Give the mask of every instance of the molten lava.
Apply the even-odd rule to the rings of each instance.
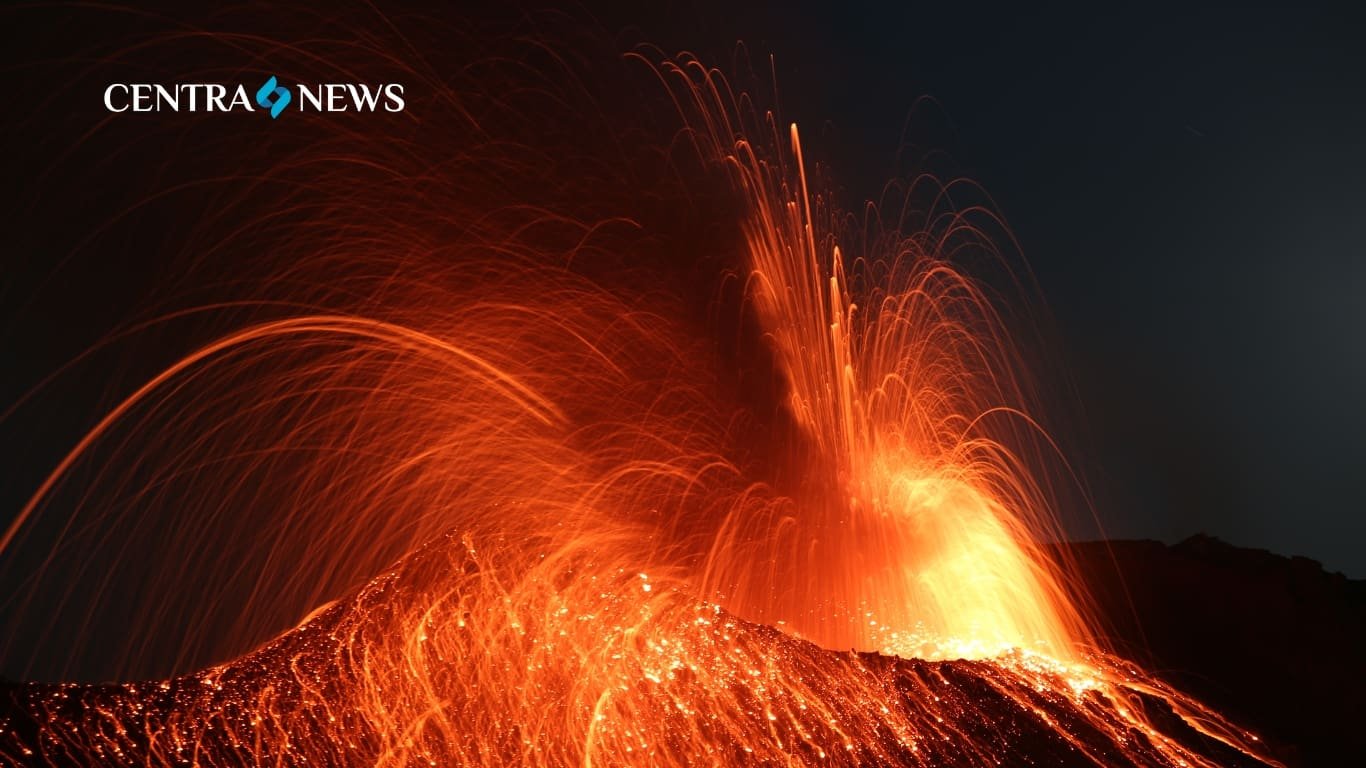
[[[470,264],[448,280],[382,277],[377,290],[302,296],[286,316],[241,328],[179,361],[118,405],[59,466],[2,538],[9,547],[90,452],[110,444],[108,481],[129,507],[158,504],[180,486],[198,488],[184,528],[165,532],[179,554],[207,550],[194,531],[196,517],[249,513],[256,502],[289,511],[260,528],[267,559],[315,571],[336,559],[373,577],[342,597],[313,582],[259,583],[257,594],[327,605],[261,648],[200,672],[160,682],[16,687],[0,729],[0,755],[16,763],[166,765],[620,765],[624,764],[1181,765],[1274,764],[1246,732],[1097,647],[1066,571],[1040,550],[1059,530],[1047,484],[1036,472],[1048,440],[1028,416],[1035,404],[1004,318],[986,290],[952,263],[975,230],[965,213],[949,211],[914,233],[887,228],[861,240],[809,183],[797,130],[747,114],[718,74],[684,58],[655,67],[685,119],[687,140],[735,192],[745,252],[739,277],[780,384],[773,419],[753,419],[722,406],[710,352],[655,303],[609,291],[549,259],[519,258],[520,234],[484,232],[457,246]],[[120,450],[155,433],[160,446],[119,469]],[[732,456],[736,443],[758,443],[763,462]]]

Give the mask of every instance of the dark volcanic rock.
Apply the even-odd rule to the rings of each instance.
[[[1366,621],[1366,583],[1324,571],[1318,562],[1299,557],[1282,557],[1263,550],[1241,549],[1202,534],[1170,546],[1154,541],[1111,541],[1067,545],[1090,592],[1111,643],[1123,655],[1273,742],[1289,745],[1292,763],[1314,766],[1366,765]]]
[[[1174,546],[1148,541],[1071,544],[1062,548],[1079,570],[1110,643],[1124,656],[1266,738],[1275,754],[1293,765],[1342,766],[1366,764],[1366,742],[1358,725],[1366,711],[1358,686],[1366,677],[1366,584],[1325,572],[1314,562],[1235,548],[1213,539],[1198,537]],[[91,758],[111,764],[139,764],[153,746],[146,734],[174,732],[185,726],[176,713],[208,713],[199,731],[180,740],[166,764],[184,764],[192,754],[216,755],[213,765],[238,765],[263,757],[283,765],[363,765],[377,745],[363,718],[344,708],[339,716],[356,721],[336,725],[329,702],[345,700],[351,666],[337,664],[341,639],[387,606],[403,582],[386,577],[368,594],[333,606],[259,650],[214,671],[165,682],[116,685],[48,685],[0,682],[0,761],[84,766]],[[885,762],[941,766],[983,763],[962,751],[961,736],[1020,766],[1146,765],[1154,761],[1131,759],[1135,745],[1119,752],[1087,713],[1105,705],[1095,698],[1079,701],[1001,673],[993,663],[968,661],[932,662],[822,650],[770,628],[734,620],[732,630],[813,674],[830,671],[829,680],[857,679],[888,696],[876,699],[907,713],[922,711],[927,700],[941,703],[928,716],[950,718],[947,729],[916,744],[917,754],[897,752],[905,744],[890,737],[850,746],[844,762],[861,765]],[[1260,764],[1196,732],[1159,698],[1134,690],[1125,704],[1145,711],[1159,731],[1222,766]],[[319,733],[347,733],[347,743],[323,744],[305,751],[243,752],[267,728],[301,741]],[[409,571],[450,562],[425,556],[411,559]],[[58,723],[61,738],[42,739]],[[29,751],[42,743],[43,758]]]

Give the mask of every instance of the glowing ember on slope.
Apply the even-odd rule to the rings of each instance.
[[[1020,651],[984,662],[929,662],[825,651],[687,598],[677,583],[661,585],[642,601],[637,573],[591,567],[620,542],[529,567],[473,550],[473,540],[451,536],[432,543],[360,592],[251,655],[202,673],[167,682],[99,687],[37,686],[17,690],[9,719],[0,725],[0,756],[67,762],[87,756],[127,764],[224,766],[264,764],[307,765],[552,765],[813,763],[984,766],[1025,761],[1042,765],[1251,765],[1252,736],[1219,726],[1216,716],[1115,660],[1094,654],[1075,664]],[[510,575],[521,585],[515,596],[501,588]],[[1222,740],[1203,740],[1195,727]]]
[[[455,247],[475,265],[447,279],[378,280],[378,289],[328,292],[300,266],[289,276],[309,289],[297,315],[250,325],[185,358],[126,399],[70,454],[3,538],[7,544],[86,454],[122,429],[169,446],[159,465],[140,455],[109,483],[150,504],[175,480],[190,477],[202,504],[184,514],[223,514],[264,488],[287,499],[270,558],[331,567],[339,549],[354,554],[339,566],[381,574],[261,649],[202,672],[146,684],[19,687],[0,733],[0,754],[18,762],[231,765],[552,765],[817,763],[987,766],[1026,759],[1049,765],[1259,765],[1254,738],[1094,646],[1060,569],[1038,550],[1058,525],[1029,447],[1040,440],[1019,360],[987,292],[948,263],[973,225],[952,211],[910,235],[891,228],[857,249],[834,209],[810,192],[797,132],[746,113],[716,74],[687,59],[656,67],[680,107],[699,155],[739,192],[745,290],[782,383],[777,430],[741,432],[771,456],[765,473],[728,456],[741,418],[718,403],[705,349],[667,318],[569,271],[518,237],[533,225],[497,227]],[[360,285],[379,270],[370,254],[352,265]],[[288,582],[291,598],[317,588]]]

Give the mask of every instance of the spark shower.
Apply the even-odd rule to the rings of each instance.
[[[307,126],[315,155],[291,154],[246,186],[285,203],[240,225],[206,222],[186,275],[226,253],[235,258],[214,299],[123,328],[109,343],[188,318],[208,318],[214,332],[122,396],[57,465],[0,537],[0,552],[39,552],[31,592],[11,599],[8,615],[27,626],[56,628],[55,612],[95,617],[116,574],[133,572],[147,590],[122,639],[66,638],[75,656],[87,642],[118,643],[131,668],[169,638],[183,649],[157,679],[101,684],[56,682],[19,685],[0,725],[0,758],[16,764],[231,765],[1004,765],[1277,765],[1253,735],[1105,649],[1093,629],[1084,590],[1055,548],[1069,469],[1041,421],[1038,372],[1022,349],[1028,292],[1005,228],[988,205],[960,203],[959,184],[918,175],[861,213],[842,212],[827,176],[807,160],[800,129],[700,60],[639,49],[626,58],[675,123],[660,140],[639,124],[605,126],[607,151],[567,152],[538,103],[593,104],[593,89],[566,54],[554,51],[548,76],[505,56],[460,74],[474,82],[511,71],[523,87],[461,87],[414,67],[410,112],[440,108],[463,139],[454,151],[405,133],[376,150],[360,128]],[[151,559],[118,555],[130,541],[151,542]],[[92,578],[89,606],[68,609]]]

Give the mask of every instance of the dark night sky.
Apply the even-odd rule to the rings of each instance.
[[[1075,434],[1068,435],[1109,535],[1175,540],[1203,530],[1237,544],[1308,556],[1357,578],[1366,574],[1366,378],[1366,11],[1353,7],[1194,10],[1000,9],[952,3],[801,3],[768,10],[706,3],[660,3],[651,8],[589,9],[605,30],[727,63],[742,39],[752,57],[774,54],[784,114],[815,136],[850,204],[876,194],[890,173],[913,107],[924,96],[905,135],[949,152],[958,168],[988,189],[1015,231],[1054,317],[1064,369],[1040,373],[1076,383]],[[6,252],[0,288],[1,409],[118,317],[76,305],[125,279],[116,265],[87,272],[58,266],[62,253],[19,250],[71,224],[61,212],[48,212]],[[40,434],[32,418],[0,427],[7,470],[0,485],[0,518],[13,514],[79,425],[108,402],[96,395],[51,417]],[[6,163],[27,150],[18,143],[34,129],[22,104],[7,105]],[[62,45],[50,31],[5,26],[10,61],[35,44]],[[38,162],[3,175],[9,200],[25,195]],[[31,225],[5,214],[8,231]]]

